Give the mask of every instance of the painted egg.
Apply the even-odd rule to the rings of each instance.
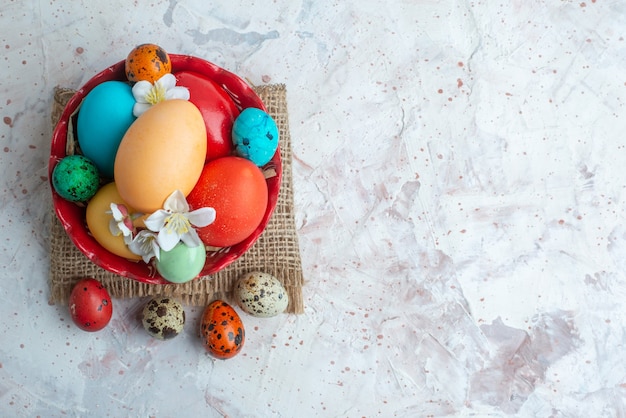
[[[166,340],[174,338],[183,331],[185,320],[185,312],[181,304],[172,298],[166,297],[158,297],[150,300],[145,306],[142,312],[142,323],[145,330],[153,337],[162,340]]]
[[[196,184],[204,165],[206,152],[206,131],[201,113],[196,106],[185,100],[173,99],[160,102],[152,106],[131,125],[121,141],[115,161],[114,169],[115,179],[120,196],[131,206],[140,212],[151,213],[162,207],[165,201],[175,190],[179,190],[186,196]]]
[[[109,183],[100,188],[94,197],[89,201],[86,211],[86,220],[89,231],[96,241],[103,247],[112,253],[130,260],[140,260],[141,257],[131,252],[127,246],[122,235],[114,235],[110,229],[110,224],[113,219],[110,206],[112,202],[119,205],[124,205],[130,214],[135,212],[133,208],[127,205],[119,195],[115,183]]]
[[[87,201],[97,192],[99,185],[99,173],[94,163],[84,156],[78,155],[73,155],[65,157],[58,162],[53,171],[52,176],[52,181],[55,191],[63,198],[70,201],[79,202]]]
[[[245,332],[243,323],[235,310],[227,303],[221,300],[217,300],[210,303],[204,310],[201,320],[201,336],[204,347],[212,356],[221,359],[228,359],[233,357],[241,351],[245,341]]]
[[[132,112],[135,102],[131,88],[127,83],[116,81],[105,81],[94,88],[86,95],[80,107],[77,120],[77,135],[82,154],[93,161],[103,177],[112,178],[115,158],[120,143],[125,133],[136,118]]]
[[[85,331],[92,332],[98,331],[104,328],[109,322],[112,316],[112,302],[109,294],[106,288],[98,281],[92,278],[86,278],[78,281],[73,287],[70,295],[69,302],[70,315],[74,323],[81,329]]]
[[[213,207],[216,211],[216,219],[212,224],[197,229],[199,236],[206,245],[218,247],[225,247],[239,243],[252,234],[259,225],[266,211],[268,199],[267,183],[260,169],[250,161],[239,157],[222,157],[206,164],[196,185],[187,198],[190,206],[195,209],[206,207]]]
[[[134,82],[144,80],[153,83],[166,74],[171,72],[172,67],[170,58],[166,51],[158,45],[152,44],[143,44],[134,48],[128,55],[125,62],[125,72],[128,80]]]
[[[187,71],[182,71],[174,74],[177,80],[177,85],[188,88],[190,95],[189,101],[195,104],[202,114],[205,124],[207,135],[207,147],[206,162],[221,157],[231,155],[233,150],[233,144],[231,138],[231,134],[234,121],[239,114],[239,110],[226,91],[210,79],[200,74]]]
[[[261,272],[251,272],[241,277],[236,283],[234,293],[236,302],[242,310],[251,315],[258,317],[272,317],[284,312],[287,307],[289,300],[287,292],[281,282],[276,278],[269,274]]]
[[[262,166],[268,163],[274,155],[278,147],[279,135],[278,129],[276,123],[270,115],[260,109],[254,108],[247,108],[242,111],[233,124],[232,136],[232,140],[235,147],[235,154],[239,156],[250,160],[258,166]]]
[[[206,250],[203,244],[195,247],[190,247],[180,241],[174,248],[168,251],[161,250],[159,259],[156,262],[156,268],[160,275],[166,280],[173,283],[184,283],[189,281],[198,276],[204,266],[206,259]]]

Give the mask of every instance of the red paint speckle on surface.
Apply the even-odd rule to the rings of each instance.
[[[443,89],[438,89],[437,93],[438,92],[440,94],[444,93],[443,92]]]
[[[457,87],[460,88],[463,86],[463,81],[461,79],[457,79]]]
[[[80,47],[77,47],[75,51],[76,51],[76,53],[80,55],[81,54],[84,52],[84,48]]]
[[[464,63],[460,61],[459,61],[457,65],[460,67],[463,67],[464,65]]]
[[[3,122],[7,125],[12,127],[13,126],[12,123],[12,119],[10,117],[6,116],[3,118]]]

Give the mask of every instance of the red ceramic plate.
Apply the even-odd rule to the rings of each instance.
[[[68,128],[76,124],[76,112],[85,96],[97,85],[105,81],[114,80],[126,81],[123,60],[99,73],[91,79],[70,99],[53,133],[49,163],[49,179],[53,197],[53,202],[56,214],[71,240],[81,252],[97,265],[113,273],[148,284],[164,284],[169,283],[159,275],[152,266],[141,261],[137,262],[127,260],[112,253],[100,246],[90,234],[86,225],[84,206],[63,199],[54,190],[51,183],[53,169],[60,160],[67,155],[66,148]],[[266,111],[264,104],[248,84],[236,75],[200,58],[182,55],[170,54],[173,72],[186,70],[196,72],[209,77],[223,88],[239,108],[256,107]],[[273,212],[277,202],[282,175],[282,167],[279,149],[274,156],[267,166],[273,168],[277,175],[267,178],[268,193],[269,197],[267,207],[261,224],[248,238],[236,245],[207,253],[207,260],[200,276],[214,274],[232,263],[253,245],[265,228]]]

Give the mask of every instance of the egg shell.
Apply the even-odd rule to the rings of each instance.
[[[186,196],[196,184],[204,165],[206,150],[206,131],[202,115],[196,106],[185,100],[173,99],[160,102],[152,106],[132,124],[122,139],[116,156],[114,170],[116,184],[121,197],[139,212],[151,213],[161,208],[169,195],[178,189]]]
[[[172,68],[171,59],[165,50],[161,47],[155,44],[148,43],[139,45],[132,49],[125,60],[125,73],[128,80],[134,82],[144,80],[153,83],[166,74],[171,72]]]
[[[174,338],[183,331],[185,322],[185,312],[181,304],[172,298],[166,297],[158,297],[150,300],[144,307],[142,314],[142,324],[145,330],[153,337],[162,340],[168,340]]]
[[[187,199],[192,209],[198,209],[204,207],[213,207],[216,211],[216,219],[212,224],[197,229],[199,236],[206,245],[217,247],[225,247],[237,244],[252,234],[262,221],[268,203],[268,190],[266,181],[261,170],[250,161],[239,157],[230,156],[216,159],[211,161],[206,164],[197,183]]]
[[[231,155],[234,147],[231,138],[231,134],[234,121],[239,114],[239,110],[233,101],[223,88],[206,76],[192,71],[181,71],[174,73],[177,80],[177,85],[188,88],[190,95],[189,101],[195,104],[202,114],[205,124],[207,135],[207,147],[206,162],[221,157]]]
[[[198,276],[204,266],[206,259],[206,251],[204,245],[199,245],[195,247],[190,247],[180,241],[174,248],[168,251],[161,250],[159,259],[156,262],[156,268],[160,275],[166,280],[173,283],[184,283],[189,281]]]
[[[92,89],[85,97],[80,107],[77,119],[77,137],[82,154],[93,161],[103,177],[112,178],[114,174],[114,162],[119,145],[127,130],[136,119],[132,112],[135,102],[131,87],[126,83],[119,81],[105,81]]]
[[[113,306],[111,298],[105,286],[97,280],[92,278],[84,278],[75,283],[71,291],[68,303],[72,321],[81,329],[88,332],[96,332],[106,327],[112,318],[113,310]]]
[[[242,310],[251,315],[257,317],[272,317],[284,312],[287,307],[289,300],[286,290],[280,281],[270,274],[256,271],[243,275],[237,282],[235,286],[234,296],[237,303]]]
[[[260,109],[250,107],[243,110],[236,119],[233,125],[232,134],[232,140],[235,147],[235,154],[251,161],[258,166],[262,166],[268,163],[272,158],[278,148],[279,136],[279,132],[276,124],[272,117],[267,113]]]
[[[52,181],[55,191],[62,197],[67,200],[75,202],[81,202],[86,201],[96,194],[99,186],[99,174],[97,169],[93,162],[84,156],[78,155],[73,155],[65,157],[58,162],[53,171],[52,176]]]
[[[133,208],[127,205],[125,201],[120,197],[114,182],[111,182],[100,188],[96,194],[88,203],[86,211],[86,220],[89,231],[96,241],[103,247],[112,253],[130,260],[140,260],[141,256],[135,254],[130,251],[125,243],[123,235],[115,236],[110,232],[109,225],[113,218],[110,207],[111,203],[125,206],[130,214],[136,212]]]
[[[227,303],[221,300],[215,300],[206,307],[202,315],[200,333],[203,344],[206,350],[214,357],[220,359],[225,359],[232,358],[241,351],[245,341],[245,331],[243,323],[234,308]]]

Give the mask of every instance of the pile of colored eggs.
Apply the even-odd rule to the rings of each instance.
[[[275,121],[264,110],[253,108],[240,110],[225,90],[207,76],[191,71],[173,72],[169,55],[157,45],[145,44],[132,49],[125,62],[126,81],[104,81],[87,93],[78,111],[75,133],[80,153],[61,159],[54,168],[51,181],[55,190],[63,199],[87,204],[86,223],[92,236],[105,249],[125,259],[154,263],[157,270],[166,281],[182,283],[197,277],[205,264],[207,248],[220,248],[236,245],[252,234],[262,221],[268,202],[268,189],[262,169],[273,157],[278,147],[279,134]]]

